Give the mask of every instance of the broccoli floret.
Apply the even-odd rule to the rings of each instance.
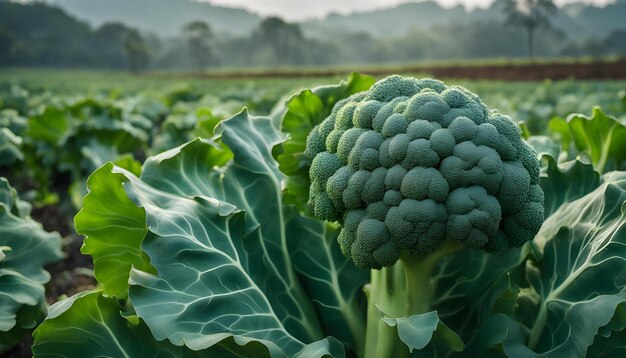
[[[340,242],[343,251],[359,267],[373,269],[392,266],[405,252],[417,256],[437,250],[447,242],[468,248],[493,251],[521,245],[533,238],[543,221],[543,193],[538,185],[539,163],[532,148],[522,140],[519,127],[507,116],[490,112],[476,95],[461,87],[449,87],[436,80],[391,76],[376,83],[370,89],[339,102],[330,115],[310,133],[305,154],[312,162],[310,169],[311,185],[309,205],[317,217],[342,223]]]

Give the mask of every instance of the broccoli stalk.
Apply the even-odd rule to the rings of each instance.
[[[432,311],[431,296],[435,290],[435,283],[431,280],[433,271],[444,257],[464,248],[458,243],[449,242],[444,244],[437,250],[427,254],[415,255],[404,252],[397,263],[390,267],[385,267],[379,270],[371,269],[371,281],[364,289],[368,299],[365,357],[404,357],[410,355],[406,345],[400,341],[395,328],[388,325],[380,319],[381,312],[391,317],[407,317]]]

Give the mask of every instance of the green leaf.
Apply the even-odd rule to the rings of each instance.
[[[0,176],[0,204],[4,204],[6,208],[8,208],[11,213],[20,218],[26,218],[30,213],[31,209],[31,205],[28,203],[19,199],[16,190],[11,186],[6,178]]]
[[[220,171],[215,169],[226,164],[233,156],[229,150],[225,150],[210,140],[199,138],[190,142],[157,155],[148,158],[144,163],[141,174],[142,180],[161,190],[177,195],[190,197],[197,196],[224,197],[219,188],[219,179]]]
[[[164,192],[158,192],[135,179],[131,179],[134,200],[142,198],[141,204],[146,210],[151,231],[144,242],[143,248],[150,256],[159,273],[159,277],[135,270],[132,271],[130,296],[138,316],[145,320],[158,340],[166,338],[178,345],[184,344],[194,350],[209,348],[231,335],[240,346],[256,340],[266,345],[272,356],[293,355],[306,347],[286,330],[285,326],[296,326],[288,321],[281,322],[267,299],[272,297],[280,303],[279,292],[269,291],[266,295],[254,281],[263,278],[260,284],[273,285],[281,277],[272,277],[264,261],[252,254],[266,252],[258,229],[248,233],[242,231],[247,228],[242,213],[234,214],[234,207],[226,203],[197,197],[193,199],[174,197]],[[291,300],[286,291],[282,291],[285,300]],[[166,251],[168,255],[158,255]]]
[[[614,170],[624,169],[624,161],[626,161],[626,125],[615,118],[607,115],[598,107],[594,107],[591,116],[587,116],[580,114],[571,114],[567,119],[574,143],[579,150],[584,152],[590,159],[596,170],[602,173]]]
[[[79,351],[81,356],[96,357],[183,357],[187,358],[207,356],[221,358],[240,357],[244,358],[267,357],[267,349],[260,344],[253,342],[241,347],[231,338],[227,338],[209,350],[195,352],[183,347],[176,346],[167,341],[156,341],[143,321],[135,316],[126,314],[117,300],[105,296],[99,291],[83,291],[50,307],[49,315],[34,333],[33,354],[37,357],[75,357]]]
[[[122,185],[126,180],[124,176],[120,174],[110,175],[113,164],[107,163],[101,168],[95,171],[88,179],[89,192],[84,200],[83,207],[75,218],[76,229],[78,233],[86,236],[81,252],[92,256],[94,263],[94,274],[96,278],[103,286],[106,293],[119,298],[125,298],[128,294],[130,270],[132,266],[148,272],[155,272],[146,256],[140,251],[140,245],[147,231],[145,223],[145,212],[128,199]]]
[[[136,325],[131,323],[120,314],[121,307],[115,299],[105,297],[98,291],[85,291],[52,305],[47,318],[34,332],[33,355],[37,357],[74,357],[78,356],[91,357],[181,357],[183,350],[166,342],[158,342],[152,336],[148,328],[141,322]]]
[[[543,258],[533,263],[527,271],[528,281],[538,298],[537,311],[530,328],[528,347],[549,356],[584,357],[600,329],[612,320],[619,305],[626,301],[626,279],[622,273],[626,260],[626,172],[613,172],[603,176],[603,182],[598,188],[581,198],[564,204],[547,219],[537,236],[536,241],[543,250]]]
[[[547,136],[533,136],[527,139],[527,141],[535,150],[538,157],[542,157],[544,154],[558,159],[560,154],[560,144],[552,138]]]
[[[142,270],[136,262],[131,273],[129,298],[135,314],[147,324],[155,340],[167,339],[178,347],[184,345],[197,351],[224,349],[245,354],[249,347],[262,347],[262,351],[274,357],[295,356],[344,356],[343,342],[353,346],[352,332],[340,332],[334,327],[342,341],[327,336],[322,331],[321,320],[328,326],[333,318],[319,319],[320,311],[358,316],[362,313],[355,299],[364,280],[363,274],[352,276],[356,269],[343,265],[325,272],[310,273],[316,259],[323,265],[329,260],[344,264],[334,240],[335,230],[328,235],[309,230],[325,227],[323,223],[309,219],[303,220],[293,207],[284,206],[281,183],[284,178],[272,156],[272,149],[285,139],[268,118],[252,117],[243,112],[218,126],[217,132],[230,150],[225,151],[213,142],[199,139],[147,160],[140,179],[128,171],[109,164],[95,172],[89,179],[90,193],[85,200],[85,208],[76,219],[80,232],[89,231],[86,245],[96,260],[96,272],[102,272],[104,260],[121,259],[115,252],[131,255],[121,258],[125,264],[110,262],[116,269],[99,278],[107,290],[116,289],[123,293],[124,279],[131,262],[139,258],[135,250],[139,242],[155,270]],[[303,265],[294,265],[291,257],[298,257],[299,248],[287,245],[301,239],[311,242],[311,259],[302,261]],[[299,279],[310,280],[330,280],[324,283],[301,285]],[[305,288],[322,288],[313,293]],[[146,230],[145,239],[139,235]],[[119,230],[105,234],[105,230]],[[337,307],[324,306],[338,303]],[[136,208],[132,212],[129,203]],[[315,306],[312,299],[321,304]]]
[[[276,155],[282,172],[287,175],[287,181],[286,188],[287,192],[286,199],[287,203],[295,204],[299,210],[304,211],[308,200],[309,182],[308,169],[311,163],[304,156],[306,145],[306,139],[311,130],[331,113],[333,106],[339,101],[353,94],[367,90],[376,81],[373,77],[352,73],[348,78],[337,85],[323,86],[301,92],[290,98],[287,102],[287,109],[282,119],[281,130],[289,135],[289,139],[283,144],[282,153]]]
[[[232,150],[234,161],[224,169],[223,174],[215,170],[213,166],[222,162],[221,152],[208,142],[197,140],[177,149],[165,153],[147,161],[141,179],[157,188],[190,198],[197,196],[208,197],[228,202],[246,211],[246,230],[252,230],[261,225],[263,243],[260,250],[273,259],[267,268],[270,276],[277,276],[276,280],[261,279],[265,294],[270,296],[270,302],[282,301],[279,307],[275,307],[278,314],[299,339],[314,340],[323,338],[311,304],[297,281],[296,275],[293,270],[287,248],[281,186],[282,175],[271,155],[272,148],[284,140],[284,136],[274,128],[269,119],[260,117],[249,117],[245,111],[222,123],[217,131],[222,134],[221,140]]]
[[[129,171],[135,175],[138,176],[141,174],[142,164],[133,158],[132,155],[127,154],[120,156],[111,162],[116,166],[123,168]]]
[[[202,107],[198,109],[196,113],[197,120],[195,124],[194,133],[196,136],[206,138],[213,138],[215,132],[215,128],[223,118],[218,116],[214,115],[209,108]]]
[[[40,140],[52,145],[62,145],[72,133],[72,125],[70,117],[66,111],[52,106],[50,106],[45,108],[42,114],[29,118],[27,136],[36,140]]]
[[[295,209],[289,213],[287,220],[287,232],[288,242],[294,268],[298,273],[308,295],[313,302],[325,332],[343,341],[356,352],[363,352],[364,348],[365,326],[365,296],[362,290],[364,285],[369,281],[369,272],[355,267],[341,252],[336,239],[339,232],[338,226],[298,215]]]
[[[23,142],[22,138],[16,135],[8,128],[0,128],[0,167],[9,166],[13,165],[16,162],[24,160],[24,155],[21,149]]]
[[[526,346],[526,337],[517,321],[514,320],[511,316],[499,313],[489,316],[481,326],[476,335],[473,348],[479,347],[483,355],[487,352],[492,356],[528,358],[538,358],[542,356],[534,352]],[[473,352],[464,352],[469,357],[473,356]],[[478,351],[474,350],[474,354]]]
[[[0,109],[0,128],[7,128],[12,132],[19,136],[23,135],[28,126],[28,121],[25,117],[20,116],[18,111],[13,109]],[[1,102],[0,105],[1,108]]]
[[[46,303],[44,284],[50,280],[50,274],[44,270],[44,266],[58,261],[64,257],[61,251],[61,237],[56,233],[47,233],[40,225],[27,216],[27,212],[16,196],[15,192],[4,178],[0,178],[0,245],[2,253],[0,261],[0,352],[6,351],[19,341],[23,335],[32,329],[45,317]]]
[[[481,341],[475,339],[481,332],[482,327],[492,314],[509,311],[516,306],[517,286],[516,282],[524,280],[524,265],[527,259],[537,254],[535,245],[528,244],[520,248],[514,248],[495,254],[482,251],[464,249],[453,254],[444,260],[433,276],[433,281],[437,283],[433,299],[432,307],[437,311],[439,318],[463,339],[466,345],[463,355],[470,357],[483,355],[485,347]],[[443,356],[454,356],[451,350],[442,351],[438,350],[437,354]]]
[[[213,170],[212,144],[199,140],[147,161],[142,176],[150,186],[126,174],[132,184],[127,190],[132,199],[146,210],[149,233],[142,247],[158,270],[158,277],[135,271],[132,275],[131,299],[139,316],[145,319],[158,339],[168,338],[176,344],[186,344],[194,349],[204,349],[220,341],[227,333],[235,335],[235,340],[240,343],[255,340],[263,342],[274,356],[297,353],[310,342],[323,338],[315,313],[291,266],[287,248],[281,190],[282,175],[271,155],[272,148],[284,139],[267,118],[251,118],[244,112],[221,124],[222,141],[233,151],[234,161],[219,175],[202,175]],[[219,309],[204,311],[203,307],[213,301],[220,302]],[[195,279],[203,271],[201,284],[193,285],[182,278]],[[182,312],[175,307],[185,302],[195,303]],[[253,258],[258,255],[272,258],[272,262]],[[245,209],[246,215],[235,213],[235,207]],[[171,168],[185,168],[172,176]],[[155,190],[155,186],[177,195]],[[232,327],[232,317],[240,317]],[[183,179],[181,173],[193,173]],[[162,252],[180,253],[163,256]],[[203,309],[202,316],[194,308]],[[192,317],[198,324],[189,324]],[[228,274],[229,280],[222,279],[224,274]]]
[[[597,188],[600,182],[600,177],[591,164],[585,164],[577,160],[559,164],[558,165],[554,157],[545,154],[542,159],[548,165],[541,169],[540,184],[545,195],[544,206],[544,216],[547,217],[553,213],[562,205],[577,199],[587,194]]]
[[[559,117],[553,117],[548,123],[548,130],[553,133],[556,138],[556,142],[561,143],[561,147],[564,151],[568,151],[572,140],[572,136],[568,122],[564,119]]]
[[[437,311],[433,311],[408,317],[392,318],[385,315],[379,308],[378,310],[381,320],[391,327],[396,327],[398,336],[403,343],[406,344],[411,353],[415,350],[423,350],[431,341],[435,336],[439,336],[440,339],[445,342],[446,346],[452,350],[458,352],[463,350],[464,345],[460,337],[440,320]]]

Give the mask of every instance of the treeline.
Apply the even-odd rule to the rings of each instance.
[[[59,8],[47,6],[42,3],[34,3],[26,5],[0,0],[0,64],[7,66],[83,67],[114,68],[129,68],[137,70],[148,66],[150,59],[147,42],[148,38],[142,35],[136,30],[122,24],[112,23],[93,29],[87,24],[71,17]]]
[[[108,23],[95,28],[68,15],[61,9],[36,2],[23,4],[0,0],[0,66],[74,67],[142,70],[147,68],[160,69],[203,69],[222,66],[234,67],[370,64],[426,60],[506,57],[510,58],[526,56],[528,51],[524,32],[500,19],[468,24],[445,24],[426,29],[414,29],[403,36],[391,38],[375,38],[368,34],[330,29],[314,38],[305,36],[300,26],[274,17],[265,19],[249,35],[236,37],[214,32],[208,22],[196,21],[185,26],[178,37],[161,39],[119,23]],[[581,42],[556,29],[545,27],[535,37],[534,54],[541,57],[560,56],[591,56],[626,55],[626,30],[616,31],[604,39],[596,39]]]

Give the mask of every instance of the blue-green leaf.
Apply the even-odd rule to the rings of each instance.
[[[63,256],[61,249],[61,239],[58,233],[49,233],[43,230],[42,226],[27,216],[29,207],[18,199],[14,189],[10,187],[6,179],[0,177],[0,250],[2,254],[0,260],[0,353],[10,348],[20,340],[22,336],[35,327],[45,316],[47,306],[44,286],[50,279],[49,273],[44,270],[44,266],[60,260]]]

